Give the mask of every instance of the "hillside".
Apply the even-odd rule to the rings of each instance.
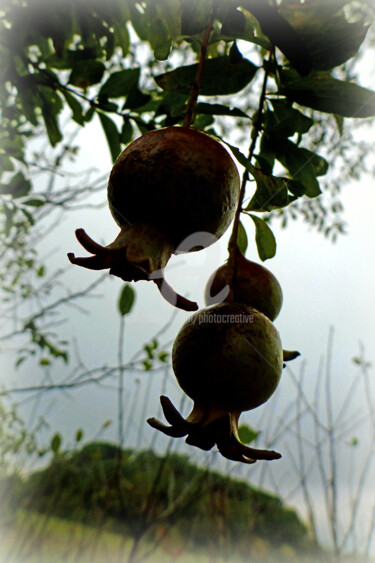
[[[183,552],[203,550],[246,560],[251,549],[265,554],[273,552],[305,555],[316,550],[309,539],[307,528],[292,509],[286,507],[278,497],[257,489],[244,482],[192,464],[185,455],[171,454],[165,457],[150,451],[121,450],[111,443],[93,442],[72,453],[62,453],[55,456],[48,467],[33,473],[23,479],[14,477],[3,482],[1,488],[2,506],[8,506],[8,527],[13,515],[22,510],[50,517],[57,517],[79,524],[121,534],[139,547],[145,544],[169,550]]]

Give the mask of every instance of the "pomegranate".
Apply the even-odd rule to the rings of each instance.
[[[261,265],[246,259],[240,251],[237,251],[235,258],[235,264],[232,278],[230,265],[227,263],[218,268],[211,276],[208,281],[205,292],[205,300],[207,305],[224,301],[232,288],[232,297],[235,302],[251,306],[263,313],[272,321],[277,317],[281,309],[283,298],[281,286],[275,276],[267,269]]]
[[[173,252],[198,250],[209,245],[222,236],[232,221],[239,197],[240,185],[238,171],[228,151],[214,138],[200,131],[190,128],[173,126],[148,132],[134,141],[121,153],[115,162],[109,178],[107,194],[110,212],[121,229],[115,241],[104,247],[93,241],[82,228],[76,231],[77,240],[94,256],[78,259],[71,253],[67,255],[73,264],[96,270],[109,268],[109,273],[117,276],[126,281],[153,280],[167,300],[186,310],[196,310],[197,305],[177,295],[166,283],[163,276],[164,269]],[[195,234],[194,240],[188,238]]]
[[[279,334],[269,318],[257,310],[247,305],[235,303],[221,303],[202,309],[193,315],[183,326],[177,336],[173,346],[172,359],[173,368],[180,387],[194,402],[193,409],[185,421],[167,397],[160,397],[164,414],[170,426],[165,425],[153,418],[147,420],[150,425],[170,436],[180,437],[187,436],[186,442],[206,450],[210,449],[216,444],[220,452],[229,459],[251,463],[258,459],[276,459],[281,457],[278,452],[250,448],[240,442],[238,435],[238,420],[241,412],[253,409],[264,403],[274,392],[279,382],[283,366],[283,352]]]

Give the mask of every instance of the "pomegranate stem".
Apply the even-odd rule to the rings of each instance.
[[[216,1],[211,13],[209,22],[205,30],[200,52],[200,58],[197,71],[191,90],[184,116],[183,127],[190,127],[194,120],[194,111],[198,98],[200,92],[202,75],[206,58],[209,39],[213,26],[213,25],[218,7]]]
[[[228,262],[229,266],[228,271],[228,283],[231,288],[233,278],[235,275],[235,257],[238,250],[237,242],[240,218],[246,186],[249,176],[248,171],[245,169],[242,176],[242,180],[238,203],[233,223],[233,227],[228,246],[228,251],[229,255]],[[253,123],[251,133],[251,142],[248,155],[249,163],[252,160],[257,141],[262,125],[263,108],[266,96],[266,90],[270,64],[272,58],[274,54],[274,50],[272,47],[268,59],[268,63],[264,68],[264,75],[262,89],[259,100],[258,109],[256,113],[256,117]]]

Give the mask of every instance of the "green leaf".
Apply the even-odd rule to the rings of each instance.
[[[81,105],[75,97],[65,90],[62,90],[62,92],[68,105],[72,111],[72,116],[74,121],[80,125],[83,125],[85,121],[83,113],[83,110]]]
[[[75,436],[75,438],[76,442],[80,442],[82,439],[84,435],[84,433],[82,429],[77,429]]]
[[[182,117],[184,111],[186,107],[188,96],[187,94],[181,94],[174,92],[167,92],[162,93],[162,98],[159,103],[156,109],[155,114],[156,116],[161,115],[168,115],[172,117]]]
[[[344,63],[355,55],[366,36],[369,26],[365,25],[360,21],[349,23],[342,14],[337,14],[337,7],[332,13],[328,11],[333,2],[325,2],[316,1],[302,5],[295,3],[290,6],[281,6],[280,11],[302,38],[311,56],[314,69],[329,70]]]
[[[152,99],[151,96],[142,92],[135,86],[129,93],[126,100],[124,107],[125,108],[133,110],[144,106]]]
[[[121,143],[126,144],[127,144],[132,140],[133,134],[133,127],[129,119],[124,118],[124,122],[122,128],[120,138]]]
[[[238,161],[246,170],[252,174],[254,167],[250,162],[248,158],[236,147],[223,140],[222,140],[224,144],[226,144],[230,149],[235,157]]]
[[[249,444],[255,441],[258,436],[259,436],[260,432],[254,430],[247,425],[243,424],[238,427],[238,435],[241,442],[245,444]]]
[[[209,115],[199,114],[195,117],[194,122],[194,127],[200,130],[204,130],[208,127],[212,125],[214,122],[214,118]]]
[[[29,194],[31,190],[31,181],[27,180],[22,172],[17,172],[11,179],[7,184],[0,184],[0,194],[8,194],[13,196],[11,197],[17,198],[25,196]]]
[[[222,24],[221,30],[221,34],[225,36],[236,36],[245,32],[246,24],[246,19],[244,13],[240,11],[233,6],[230,6],[227,10],[225,17]]]
[[[52,437],[50,444],[51,449],[54,454],[57,454],[59,451],[62,443],[62,439],[61,434],[57,433]]]
[[[41,198],[33,198],[23,202],[23,204],[29,206],[38,208],[43,206],[46,204],[46,200]]]
[[[273,233],[267,223],[262,219],[252,214],[249,214],[253,220],[255,225],[256,231],[255,238],[257,246],[259,256],[262,261],[272,258],[276,253],[276,240]]]
[[[242,59],[240,63],[232,63],[229,56],[221,56],[215,58],[209,59],[205,62],[201,84],[200,94],[209,96],[233,94],[240,91],[248,85],[254,77],[258,69],[253,63],[246,59]],[[180,67],[155,77],[156,84],[164,90],[185,93],[190,93],[197,71],[198,64]]]
[[[268,111],[266,115],[266,129],[269,134],[270,130],[274,133],[288,137],[292,136],[296,133],[303,134],[307,133],[314,124],[314,120],[306,116],[298,110],[294,108],[287,102],[280,100],[271,100],[274,112]]]
[[[111,73],[111,75],[101,88],[98,95],[100,97],[106,96],[108,98],[118,98],[127,96],[131,90],[137,87],[140,75],[140,68],[135,68],[133,69],[127,69]]]
[[[301,37],[288,22],[279,12],[277,8],[270,5],[264,1],[254,0],[242,0],[241,5],[252,13],[258,21],[264,34],[269,38],[272,44],[276,45],[285,56],[300,75],[305,76],[311,71],[312,65],[310,54]]]
[[[105,134],[110,150],[113,162],[115,161],[118,156],[121,152],[120,135],[117,129],[117,127],[113,120],[106,115],[101,112],[98,112],[99,118]]]
[[[278,146],[278,151],[276,155],[277,159],[287,168],[294,180],[301,183],[305,186],[305,194],[309,197],[317,197],[321,192],[316,176],[324,175],[328,169],[328,164],[326,160],[309,150],[299,147],[287,139],[286,141]]]
[[[14,166],[12,162],[10,157],[4,154],[0,154],[0,172],[11,171],[15,170],[14,169]]]
[[[375,115],[375,92],[357,85],[357,84],[336,79],[323,72],[313,74],[306,78],[300,78],[292,71],[283,70],[280,74],[281,80],[281,85],[279,90],[279,94],[285,95],[288,99],[310,108],[323,112],[340,115],[344,117],[367,118]]]
[[[151,360],[144,360],[142,363],[145,371],[150,371],[152,368],[152,364]]]
[[[167,59],[169,55],[171,47],[171,39],[169,35],[168,27],[165,21],[160,17],[156,17],[153,25],[151,29],[152,31],[149,37],[150,42],[154,52],[154,56],[156,60],[162,61]]]
[[[62,101],[57,92],[47,87],[40,87],[38,90],[39,103],[50,143],[54,148],[63,138],[59,128],[58,119],[58,115],[63,107]]]
[[[36,97],[34,88],[31,84],[27,84],[20,81],[17,85],[18,93],[18,97],[20,101],[24,114],[26,118],[32,125],[37,126],[38,124],[38,119],[36,113],[36,108],[37,104],[36,101]]]
[[[181,0],[181,6],[182,10],[181,17],[181,35],[194,35],[199,34],[206,28],[211,14],[212,6],[212,0]]]
[[[51,363],[49,359],[47,358],[41,358],[39,361],[39,365],[43,366],[45,367],[50,365]]]
[[[120,294],[118,305],[118,309],[121,315],[124,316],[128,314],[131,310],[133,306],[135,299],[135,293],[133,289],[129,284],[125,284]]]
[[[248,115],[238,108],[231,108],[225,105],[218,104],[202,103],[203,102],[196,104],[195,112],[198,114],[220,115],[236,117],[240,117],[248,119],[252,119]]]
[[[256,180],[257,188],[249,204],[246,209],[250,211],[270,211],[274,208],[281,208],[286,206],[295,198],[291,198],[288,193],[290,179],[282,177],[277,177],[263,173],[261,170],[254,167],[251,173]]]
[[[248,245],[248,240],[246,231],[243,225],[240,220],[238,227],[237,241],[237,245],[242,254],[245,255],[246,250]]]
[[[160,352],[158,356],[158,358],[162,363],[166,363],[168,359],[169,355],[168,352]]]
[[[102,62],[94,60],[84,60],[77,62],[73,67],[69,79],[69,83],[74,85],[83,89],[87,89],[90,85],[96,84],[100,82],[103,76],[105,70],[105,66]]]

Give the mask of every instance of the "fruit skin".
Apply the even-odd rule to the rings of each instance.
[[[282,307],[283,297],[281,286],[275,276],[268,269],[261,265],[248,260],[238,251],[235,258],[235,265],[234,274],[232,280],[230,274],[230,267],[229,263],[224,264],[211,275],[207,283],[205,291],[205,301],[207,305],[211,305],[225,299],[226,296],[223,290],[227,286],[229,291],[228,280],[232,281],[232,297],[235,302],[251,306],[263,313],[272,321],[277,317]]]
[[[207,405],[221,413],[238,412],[253,409],[267,401],[274,392],[280,380],[283,364],[283,353],[279,333],[269,319],[262,313],[246,305],[235,303],[223,303],[208,307],[197,312],[183,325],[174,342],[172,353],[172,363],[175,374],[181,388],[198,406]],[[225,321],[233,318],[232,322]]]
[[[214,138],[200,131],[190,128],[173,126],[148,132],[130,144],[120,155],[114,164],[109,180],[107,193],[110,210],[119,227],[132,223],[148,224],[164,234],[176,248],[187,236],[200,231],[210,232],[218,238],[224,233],[232,221],[238,201],[240,186],[238,171],[228,151]]]

